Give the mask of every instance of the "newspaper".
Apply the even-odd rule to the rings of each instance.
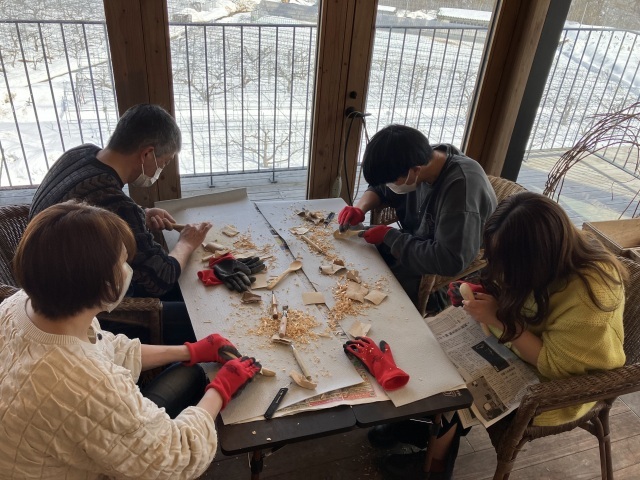
[[[486,337],[479,324],[470,317],[462,308],[451,307],[434,317],[426,319],[441,346],[464,380],[473,397],[472,412],[461,412],[461,418],[465,426],[471,425],[479,421],[486,427],[496,423],[518,407],[528,385],[540,382],[534,368],[524,362],[505,346],[499,343],[495,336]]]

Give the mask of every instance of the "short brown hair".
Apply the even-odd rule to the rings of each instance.
[[[129,260],[134,257],[136,245],[134,237],[127,223],[115,214],[103,209],[74,201],[70,201],[49,207],[34,217],[28,225],[16,251],[13,262],[14,273],[16,280],[29,296],[33,310],[53,320],[77,314],[85,309],[116,301],[121,288],[112,288],[123,284],[122,269],[116,267],[120,260],[123,244]]]

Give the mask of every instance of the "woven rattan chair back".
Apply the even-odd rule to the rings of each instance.
[[[0,283],[10,287],[16,287],[16,282],[13,275],[12,268],[12,262],[16,249],[28,222],[29,205],[10,205],[0,207]]]

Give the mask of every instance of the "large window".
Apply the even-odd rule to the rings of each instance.
[[[227,8],[215,7],[216,2],[189,2],[190,7],[181,7],[177,1],[169,3],[170,34],[176,116],[183,133],[184,147],[180,157],[180,176],[209,176],[247,172],[269,172],[274,177],[278,171],[305,168],[308,164],[314,79],[318,14],[318,1],[289,3],[272,0],[259,2],[228,2]]]
[[[83,143],[94,143],[101,146],[105,143],[118,117],[106,28],[101,0],[39,0],[19,1],[0,2],[0,188],[38,185],[50,166],[65,150]]]
[[[457,1],[381,0],[378,9],[373,55],[366,109],[372,116],[367,123],[374,132],[391,123],[401,123],[420,129],[432,143],[445,142],[459,145],[465,131],[468,113],[480,68],[488,30],[494,6],[494,1]]]

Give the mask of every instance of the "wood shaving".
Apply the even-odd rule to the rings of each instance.
[[[360,277],[359,272],[356,270],[349,270],[346,275],[347,279],[360,284],[362,281]]]
[[[220,232],[229,237],[233,237],[239,234],[239,231],[232,225],[226,225]]]
[[[367,336],[368,333],[371,327],[371,323],[364,323],[356,320],[348,332],[351,336],[355,337],[362,336]]]
[[[388,295],[379,290],[371,290],[364,298],[369,301],[376,305],[379,305],[387,296]]]
[[[298,344],[308,344],[312,341],[316,340],[320,335],[313,329],[321,325],[314,316],[302,311],[289,308],[287,318],[287,338],[294,340]],[[255,328],[250,328],[246,331],[250,334],[270,339],[274,334],[277,335],[280,327],[280,318],[273,318],[265,313],[259,320],[259,326]]]
[[[310,211],[306,209],[302,210],[296,214],[308,221],[312,222],[316,225],[324,221],[324,213],[320,211]]]
[[[249,234],[243,234],[239,236],[238,240],[234,241],[234,246],[237,249],[253,250],[257,250],[257,246],[253,242]]]
[[[371,304],[361,304],[350,299],[346,294],[348,286],[346,281],[342,282],[338,281],[336,285],[333,289],[335,304],[329,311],[329,327],[333,330],[339,328],[338,322],[345,318],[345,316],[356,316],[362,313],[364,309],[369,308]]]
[[[352,281],[348,281],[347,285],[347,289],[345,294],[349,299],[357,301],[364,304],[364,299],[368,292],[368,288],[367,288],[361,284]]]
[[[257,303],[262,301],[262,300],[261,296],[248,291],[246,291],[242,294],[241,301],[244,303]]]

